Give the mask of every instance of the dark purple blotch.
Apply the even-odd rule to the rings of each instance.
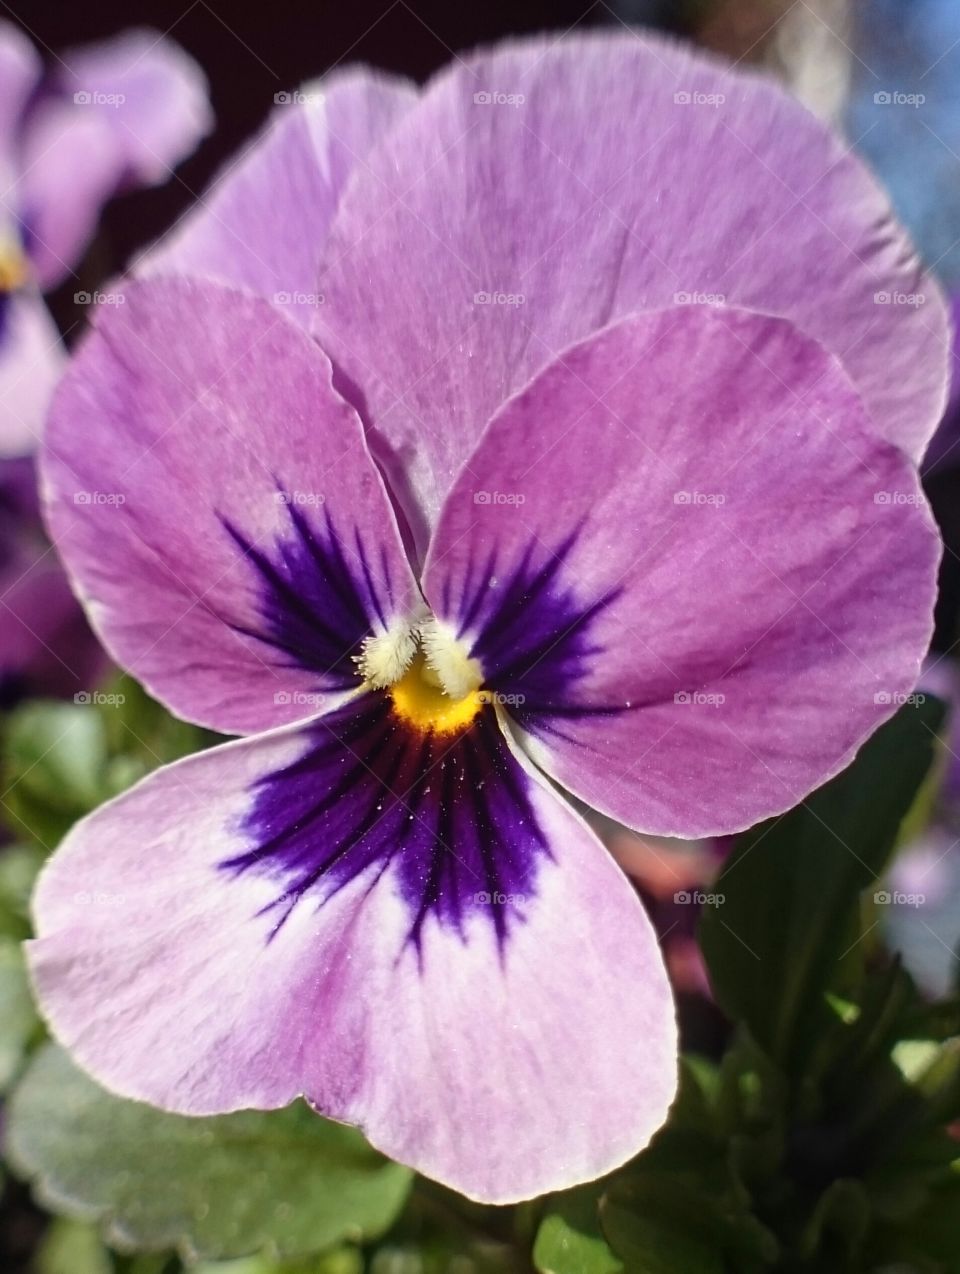
[[[264,777],[253,787],[251,803],[238,828],[251,848],[220,865],[229,873],[262,872],[277,880],[278,896],[267,910],[275,917],[274,934],[299,902],[321,905],[350,882],[363,877],[371,888],[389,869],[410,913],[409,939],[420,950],[423,929],[430,917],[465,936],[465,920],[476,913],[490,922],[501,949],[534,893],[538,859],[549,851],[530,799],[530,780],[508,749],[492,708],[485,706],[472,724],[456,735],[421,732],[396,716],[387,693],[367,693],[306,727],[308,744],[299,760]]]
[[[458,590],[450,580],[443,599],[444,615],[452,615],[460,639],[475,634],[469,652],[480,661],[485,676],[484,688],[499,694],[509,714],[531,733],[560,733],[563,719],[612,715],[623,711],[623,706],[586,701],[581,692],[581,683],[592,663],[602,656],[603,649],[591,631],[594,621],[621,591],[612,588],[585,606],[563,575],[578,532],[573,532],[552,551],[532,539],[518,560],[494,543],[484,560],[472,562]]]
[[[319,514],[293,502],[286,502],[290,531],[267,549],[253,543],[225,517],[221,524],[245,557],[255,575],[261,624],[257,629],[233,625],[241,632],[284,653],[288,666],[314,671],[317,675],[316,689],[331,692],[355,688],[358,680],[354,658],[359,653],[364,639],[378,626],[385,628],[390,599],[390,577],[386,554],[380,554],[379,575],[388,596],[381,602],[375,582],[368,549],[356,528],[339,533],[325,507]],[[287,501],[288,497],[278,490],[278,496]]]

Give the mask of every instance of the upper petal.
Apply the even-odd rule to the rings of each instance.
[[[93,233],[103,205],[123,188],[164,183],[181,160],[188,156],[212,125],[205,77],[195,62],[175,43],[151,30],[132,30],[106,42],[63,52],[50,82],[50,90],[31,111],[24,132],[22,172],[17,195],[28,231],[35,270],[44,289],[59,283],[77,261]]]
[[[651,927],[631,887],[584,823],[511,753],[491,714],[470,735],[448,742],[404,736],[378,694],[312,723],[214,749],[160,771],[74,828],[43,874],[34,900],[37,935],[28,953],[39,1000],[57,1036],[100,1081],[125,1095],[190,1114],[282,1106],[302,1092],[324,1114],[360,1125],[377,1148],[472,1197],[498,1203],[533,1196],[603,1174],[643,1147],[665,1116],[676,1084],[676,1035],[670,993]]]
[[[358,416],[331,388],[329,361],[299,328],[268,302],[212,284],[171,279],[130,285],[112,310],[98,309],[99,323],[72,363],[52,408],[41,460],[51,533],[94,626],[113,655],[176,713],[214,728],[241,733],[308,715],[360,685],[351,660],[365,637],[414,612],[419,600],[386,492],[366,449]]]
[[[12,22],[0,22],[0,155],[7,156],[13,148],[15,132],[27,102],[41,75],[42,67],[40,58],[32,43]]]
[[[893,220],[887,200],[855,156],[784,92],[674,45],[630,34],[512,42],[455,62],[400,122],[346,193],[331,235],[318,329],[335,362],[364,390],[370,421],[385,454],[409,474],[408,505],[424,509],[420,531],[433,522],[453,477],[498,405],[565,346],[629,312],[712,296],[791,319],[842,358],[884,436],[918,457],[936,424],[944,400],[947,336],[942,300],[935,285],[924,279],[906,237]]]
[[[265,128],[239,159],[230,163],[201,201],[140,264],[141,273],[182,273],[212,278],[249,289],[275,301],[308,327],[315,307],[323,302],[318,292],[319,261],[344,185],[356,166],[364,166],[369,149],[416,99],[415,88],[402,79],[356,70],[332,75],[279,103]]]
[[[565,353],[497,414],[447,499],[428,559],[422,587],[433,610],[459,633],[547,771],[588,803],[641,831],[688,838],[736,831],[789,807],[849,762],[857,746],[913,689],[931,633],[939,541],[912,466],[901,452],[879,439],[837,360],[786,322],[744,311],[682,308],[626,319]]]

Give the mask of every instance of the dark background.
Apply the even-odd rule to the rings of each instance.
[[[458,0],[204,0],[97,0],[92,4],[68,0],[0,0],[0,18],[17,22],[52,62],[52,52],[108,37],[133,26],[148,26],[170,35],[202,65],[210,81],[217,128],[161,191],[141,191],[114,202],[107,211],[89,274],[101,278],[122,266],[134,249],[160,234],[206,185],[221,163],[262,123],[278,91],[289,90],[341,63],[364,62],[422,81],[460,51],[513,34],[618,24],[623,20],[641,21],[681,31],[688,28],[703,0],[492,0],[467,4]]]

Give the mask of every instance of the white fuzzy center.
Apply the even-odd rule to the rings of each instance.
[[[483,680],[483,672],[478,660],[470,656],[468,648],[455,634],[450,626],[431,616],[394,626],[386,632],[367,637],[356,661],[364,681],[372,688],[385,689],[400,681],[418,650],[422,650],[427,675],[452,700],[461,700],[478,689]]]

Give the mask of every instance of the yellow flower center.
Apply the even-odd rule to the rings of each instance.
[[[0,294],[13,292],[25,285],[28,280],[28,267],[26,258],[17,244],[0,236]]]
[[[476,718],[484,703],[484,697],[478,689],[472,689],[459,698],[453,698],[443,689],[436,671],[427,663],[422,651],[418,650],[404,673],[389,689],[394,712],[399,718],[423,733],[452,734],[462,731]]]

